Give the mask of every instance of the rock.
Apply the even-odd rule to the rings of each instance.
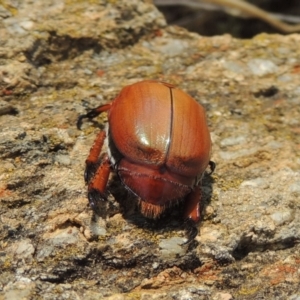
[[[33,297],[34,291],[36,287],[34,283],[29,280],[25,280],[23,279],[9,284],[4,288],[3,293],[4,299],[16,299],[16,300],[29,298]]]
[[[175,237],[171,237],[173,238],[163,240],[159,243],[160,251],[163,257],[164,256],[170,257],[173,256],[181,255],[185,252],[184,251],[181,245],[185,242],[184,241],[182,238]]]
[[[257,59],[253,59],[248,62],[248,66],[251,72],[255,75],[259,76],[263,76],[269,74],[275,73],[278,69],[276,65],[270,60],[255,58]]]
[[[8,254],[12,255],[17,259],[23,259],[25,260],[29,258],[30,260],[35,251],[34,247],[32,244],[30,239],[24,239],[24,240],[14,243],[8,250]]]

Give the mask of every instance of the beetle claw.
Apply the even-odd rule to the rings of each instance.
[[[214,161],[209,161],[210,170],[211,170],[209,174],[210,175],[213,173],[216,167],[216,165]]]
[[[88,191],[88,197],[89,201],[94,202],[98,202],[99,200],[104,201],[105,201],[107,197],[106,196],[105,194],[96,189],[93,188]]]
[[[182,244],[182,245],[186,245],[191,243],[194,240],[198,233],[198,230],[196,226],[195,226],[196,224],[192,219],[188,218],[187,220],[186,218],[184,225],[185,225],[185,229],[187,236],[187,241]]]
[[[100,215],[100,212],[99,205],[102,201],[102,203],[107,200],[107,199],[106,195],[102,193],[98,190],[94,189],[90,189],[88,192],[88,196],[89,204],[93,211],[99,215]]]
[[[82,120],[87,116],[85,115],[80,115],[77,120],[76,125],[77,129],[80,130],[81,130],[82,122]]]

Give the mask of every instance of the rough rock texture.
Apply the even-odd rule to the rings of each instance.
[[[169,299],[299,299],[300,271],[300,105],[300,35],[282,36],[260,35],[251,40],[237,40],[227,36],[204,38],[175,27],[167,27],[163,18],[149,1],[70,1],[52,0],[44,1],[0,1],[0,160],[0,299]],[[131,200],[115,178],[111,180],[109,198],[101,217],[94,215],[87,205],[86,190],[83,179],[84,161],[97,131],[105,125],[105,117],[97,119],[94,123],[85,121],[80,132],[75,126],[78,115],[115,97],[123,86],[147,78],[158,79],[175,84],[189,93],[206,107],[213,140],[213,159],[217,164],[216,173],[204,178],[203,216],[196,241],[188,246],[180,244],[186,239],[183,227],[178,218],[180,207],[174,209],[163,219],[157,222],[149,222],[138,214]]]

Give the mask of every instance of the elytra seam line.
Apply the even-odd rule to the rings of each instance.
[[[171,108],[170,123],[169,137],[167,149],[166,153],[165,160],[164,164],[166,164],[169,154],[170,147],[171,143],[171,139],[173,128],[173,112],[174,108],[173,99],[172,88],[169,87],[170,93]]]

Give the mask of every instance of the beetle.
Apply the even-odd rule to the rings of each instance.
[[[91,110],[86,114],[80,115],[76,124],[79,130],[84,118],[92,119],[104,112],[108,112],[108,125],[106,129],[99,132],[86,160],[86,165],[84,178],[88,186],[88,197],[91,208],[97,211],[97,203],[106,199],[106,188],[111,170],[116,172],[124,186],[138,198],[140,210],[145,217],[155,219],[161,216],[166,208],[176,204],[181,200],[185,201],[183,216],[189,226],[189,240],[193,240],[198,231],[194,226],[200,219],[201,180],[206,169],[209,164],[212,173],[215,168],[214,162],[210,161],[211,151],[211,139],[203,106],[183,91],[168,83],[151,80],[144,80],[125,87],[111,103],[102,105]],[[102,154],[102,148],[106,142],[108,151]]]

